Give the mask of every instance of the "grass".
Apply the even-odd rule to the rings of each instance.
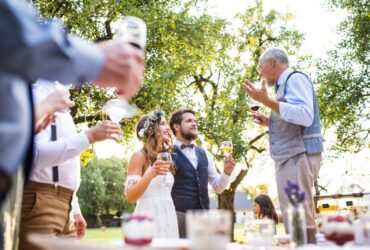
[[[122,231],[120,227],[114,227],[110,228],[92,229],[87,229],[86,233],[82,241],[84,242],[95,243],[100,243],[104,244],[109,242],[113,240],[122,239]],[[244,231],[243,226],[242,224],[235,224],[234,231],[234,240],[238,242],[242,242],[245,241]],[[284,229],[283,224],[279,223],[277,227],[277,234],[282,234],[284,233]]]

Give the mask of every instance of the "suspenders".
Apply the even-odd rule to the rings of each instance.
[[[58,166],[53,166],[52,169],[52,174],[53,182],[57,182],[59,181],[59,177]],[[56,125],[57,124],[53,123],[51,125],[51,141],[56,141],[57,139],[57,134]]]

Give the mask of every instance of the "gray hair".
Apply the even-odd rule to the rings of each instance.
[[[289,67],[289,61],[287,53],[283,50],[278,48],[271,48],[267,50],[260,56],[259,61],[259,65],[264,64],[270,59],[276,60],[279,63],[285,65]]]

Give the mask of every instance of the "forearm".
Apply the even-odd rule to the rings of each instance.
[[[268,98],[265,99],[261,101],[265,106],[269,108],[276,113],[280,115],[280,113],[279,102],[276,100],[268,97]]]
[[[46,142],[36,143],[35,147],[34,168],[37,169],[49,167],[57,165],[75,157],[78,157],[82,152],[88,148],[89,144],[86,134],[83,132],[69,138],[64,139],[60,139],[56,141],[50,141]]]
[[[211,177],[209,179],[209,183],[212,187],[212,188],[217,194],[221,194],[227,187],[229,178],[229,176],[224,173],[220,174],[217,175],[219,176]]]
[[[76,194],[74,194],[72,199],[72,203],[73,213],[74,215],[81,214],[80,206],[79,205],[78,198]]]
[[[2,29],[0,29],[0,36],[2,39],[0,46],[0,53],[3,58],[8,58],[0,66],[0,71],[4,71],[8,73],[18,75],[30,82],[34,82],[38,78],[44,78],[50,80],[57,80],[63,83],[68,83],[72,82],[78,85],[96,78],[102,69],[104,61],[102,52],[94,45],[79,42],[74,38],[65,34],[63,30],[59,25],[53,24],[40,24],[37,20],[36,15],[28,5],[22,1],[5,0],[0,2],[0,18]]]
[[[144,193],[148,187],[152,179],[153,178],[147,175],[145,173],[144,176],[139,180],[137,182],[133,184],[129,182],[128,181],[125,193],[127,201],[132,204],[133,203],[135,203]]]

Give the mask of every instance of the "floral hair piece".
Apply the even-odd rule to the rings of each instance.
[[[151,129],[154,122],[161,118],[164,114],[163,111],[159,110],[154,112],[153,112],[149,114],[145,122],[143,127],[138,133],[138,135],[141,137],[139,138],[144,138],[145,132]]]

